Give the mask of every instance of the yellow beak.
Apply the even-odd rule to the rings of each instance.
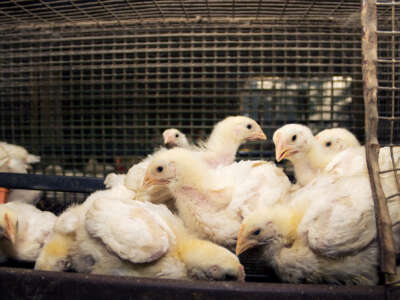
[[[164,137],[164,144],[173,143],[175,142],[173,136],[171,135],[167,135],[165,136]]]
[[[275,147],[276,161],[279,162],[284,159],[290,156],[295,153],[298,153],[289,145],[287,146],[283,145],[280,139],[281,138],[276,138],[275,145]]]
[[[237,256],[249,249],[257,245],[257,241],[253,240],[246,240],[244,236],[244,231],[243,226],[241,226],[239,231],[238,236],[236,247],[236,252],[235,250],[236,256]]]
[[[264,132],[263,132],[261,128],[259,128],[261,129],[247,139],[250,141],[265,140],[267,139],[267,137]]]
[[[143,186],[144,188],[148,188],[153,185],[162,185],[167,184],[170,182],[167,180],[163,180],[150,177],[152,176],[146,175],[143,181]]]
[[[238,256],[247,250],[256,246],[257,244],[257,242],[255,241],[245,241],[241,240],[237,242],[236,249],[236,256]]]

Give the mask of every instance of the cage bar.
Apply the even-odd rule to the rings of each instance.
[[[376,72],[377,50],[377,36],[376,32],[377,26],[377,17],[375,0],[365,0],[362,5],[361,18],[363,29],[362,45],[363,53],[363,69],[364,91],[364,98],[366,117],[365,121],[366,141],[366,153],[368,170],[371,184],[372,195],[374,200],[375,213],[377,230],[377,238],[379,246],[380,266],[381,271],[388,274],[396,274],[396,258],[392,233],[392,225],[379,175],[379,143],[377,138],[378,124],[377,95],[378,82]]]

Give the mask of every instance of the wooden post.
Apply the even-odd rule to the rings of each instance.
[[[392,225],[386,202],[385,196],[380,181],[378,158],[379,158],[379,145],[377,137],[378,120],[377,99],[377,90],[378,86],[376,70],[377,58],[377,21],[376,0],[362,0],[361,20],[362,28],[362,61],[363,85],[363,91],[365,110],[366,158],[374,203],[377,232],[377,238],[379,246],[379,260],[381,272],[388,274],[395,274],[396,264],[396,259],[393,239],[392,234]]]

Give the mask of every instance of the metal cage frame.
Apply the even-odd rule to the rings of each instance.
[[[385,201],[391,197],[399,197],[400,189],[396,195],[384,195],[380,182],[378,161],[380,145],[378,141],[378,121],[389,122],[391,135],[388,145],[392,150],[397,144],[393,138],[396,124],[400,119],[395,108],[396,97],[400,87],[396,85],[398,79],[394,77],[399,60],[395,52],[396,37],[400,35],[393,20],[390,30],[379,29],[377,14],[377,8],[384,7],[394,21],[400,10],[400,2],[387,1],[363,0],[361,16],[362,22],[363,73],[365,114],[365,132],[368,167],[376,212],[377,228],[381,258],[380,263],[382,272],[392,275],[395,271],[395,259],[390,219]],[[153,6],[143,9],[149,13],[142,15],[137,12],[138,3],[127,2],[133,10],[126,16],[116,18],[116,12],[120,9],[118,5],[114,6],[103,5],[103,16],[95,8],[85,13],[80,5],[75,5],[76,9],[63,17],[57,8],[48,5],[46,1],[40,1],[52,14],[49,28],[58,27],[61,21],[65,27],[89,24],[95,24],[100,28],[108,24],[121,28],[128,28],[136,24],[151,24],[157,20],[157,22],[187,23],[196,24],[213,19],[216,23],[226,21],[218,12],[211,16],[212,1],[205,0],[208,17],[198,17],[198,6],[189,7],[181,0],[180,8],[184,14],[167,20],[164,13],[167,9],[157,1],[153,1]],[[218,297],[222,295],[234,298],[240,296],[247,297],[284,294],[287,299],[297,299],[299,293],[309,293],[310,299],[317,295],[329,299],[334,299],[339,296],[344,298],[349,292],[363,299],[379,297],[394,299],[399,295],[399,290],[393,287],[356,288],[351,291],[347,288],[332,288],[341,292],[336,293],[329,288],[329,292],[323,292],[324,286],[319,287],[285,285],[262,287],[258,285],[243,286],[239,284],[228,284],[225,289],[217,284],[212,283],[209,285],[201,283],[198,291],[194,286],[184,285],[187,289],[180,294],[187,296],[195,290],[198,295]],[[34,189],[54,191],[83,192],[87,193],[104,188],[101,179],[87,178],[75,178],[56,176],[7,174],[0,174],[1,185],[8,188]],[[22,278],[39,282],[40,276],[52,281],[56,275],[48,273],[15,271],[7,268],[0,268],[0,277],[5,278]],[[148,282],[137,279],[131,280],[123,279],[117,284],[113,279],[78,275],[79,280],[93,284],[95,290],[98,284],[105,284],[106,280],[110,280],[120,287],[133,284],[137,292],[142,284],[155,288]],[[28,14],[22,23],[18,23],[21,19],[10,14],[0,7],[0,24],[3,19],[14,20],[15,28],[22,29],[40,25],[42,16]],[[293,21],[310,17],[316,17],[319,13],[313,10],[317,1],[312,1],[303,15],[290,15],[289,1],[285,1],[285,5],[281,8],[279,20],[283,19],[285,12],[289,12],[287,17]],[[379,57],[378,44],[378,36],[390,36],[392,44],[391,59]],[[379,91],[389,91],[392,108],[389,116],[379,114]],[[378,84],[377,69],[380,64],[390,65],[392,78],[390,86]],[[231,8],[231,22],[249,22],[249,16],[245,14],[241,15],[237,13],[237,8],[244,8],[243,3],[233,1]],[[262,21],[262,0],[252,2],[256,12],[256,21]],[[75,280],[71,274],[67,274],[61,289],[67,292],[70,282]],[[395,165],[392,152],[393,170],[383,172],[394,172],[398,188],[400,185],[397,176],[398,169]],[[177,283],[170,291],[179,292],[182,283]],[[27,11],[16,1],[12,1],[25,15]],[[341,21],[353,24],[358,22],[346,18]],[[159,286],[164,291],[170,288],[167,283]],[[53,291],[43,295],[43,298],[55,295]],[[13,295],[21,295],[19,290],[13,289]],[[82,16],[90,20],[85,22]],[[2,291],[6,290],[4,283]],[[233,294],[239,290],[239,295]],[[210,293],[217,290],[215,294]]]

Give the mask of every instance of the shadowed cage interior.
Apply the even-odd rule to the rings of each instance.
[[[68,1],[60,0],[45,0],[35,1],[15,0],[0,2],[0,139],[26,147],[30,152],[41,156],[41,162],[33,166],[32,173],[77,175],[102,177],[109,172],[127,169],[162,143],[161,134],[166,128],[177,127],[193,140],[207,137],[216,122],[229,115],[247,115],[258,121],[268,136],[268,141],[241,146],[238,157],[273,159],[272,133],[283,124],[296,122],[310,126],[314,132],[331,127],[346,127],[364,141],[364,119],[360,11],[360,1],[279,1],[155,0],[151,1],[89,0]],[[399,4],[392,1],[380,1],[378,5],[378,92],[380,120],[379,140],[382,145],[395,145],[399,139],[400,43]],[[44,197],[58,197],[66,203],[82,201],[86,195],[48,193]]]

